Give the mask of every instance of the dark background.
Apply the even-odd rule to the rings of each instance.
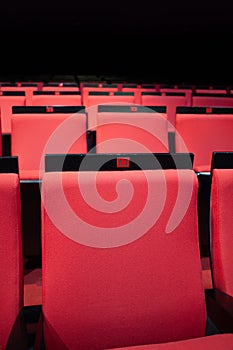
[[[2,4],[0,14],[0,80],[50,80],[56,75],[86,76],[91,75],[102,77],[108,76],[125,78],[129,81],[198,84],[233,85],[233,57],[232,53],[233,39],[233,14],[231,2],[224,2],[212,3],[208,1],[196,2],[184,1],[142,1],[137,3],[132,1],[100,1],[90,2],[82,0],[82,2],[37,2],[33,1]]]

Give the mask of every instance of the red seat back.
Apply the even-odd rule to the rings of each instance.
[[[0,91],[0,105],[1,119],[1,123],[2,133],[5,134],[11,133],[11,124],[12,110],[12,106],[25,106],[26,104],[26,100],[25,93],[22,91],[15,91],[17,92],[9,91]]]
[[[233,109],[229,108],[225,109],[217,108],[196,108],[191,107],[187,108],[178,108],[176,116],[176,152],[189,152],[194,153],[194,169],[198,172],[210,172],[212,152],[217,151],[229,151],[233,150],[233,139],[232,135],[233,127]]]
[[[194,93],[192,97],[192,106],[195,107],[221,107],[233,107],[233,95],[228,95],[225,93],[221,94],[213,93],[212,94],[208,93],[209,94],[203,93]]]
[[[233,207],[233,185],[232,181],[233,177],[233,169],[214,169],[212,179],[211,208],[211,218],[212,226],[211,224],[212,242],[212,252],[213,274],[215,288],[232,296],[233,298],[233,257],[232,253],[233,245],[233,219],[232,215]]]
[[[107,349],[115,347],[171,341],[204,336],[206,326],[206,315],[201,270],[198,240],[197,199],[197,178],[192,170],[142,170],[137,171],[123,171],[45,173],[42,182],[42,273],[44,332],[46,349]]]
[[[191,86],[184,87],[178,86],[170,86],[166,85],[168,86],[162,86],[159,91],[159,92],[164,93],[184,93],[187,99],[187,106],[191,106],[192,97],[192,93],[193,91]]]
[[[174,131],[175,121],[176,111],[176,107],[179,106],[188,106],[189,104],[189,98],[184,94],[186,93],[172,93],[168,92],[164,93],[159,92],[153,93],[142,92],[141,99],[141,104],[144,106],[166,106],[167,108],[167,117],[169,124],[169,129],[170,131]]]
[[[42,91],[76,91],[76,92],[79,91],[79,88],[77,84],[73,83],[44,83],[42,87]]]
[[[81,87],[83,103],[86,107],[89,106],[89,101],[88,103],[89,97],[88,99],[89,92],[116,92],[119,90],[119,86],[118,84],[114,84],[100,83],[99,82],[95,83],[94,82],[90,83],[84,83],[81,83]]]
[[[214,87],[202,86],[198,86],[200,87],[196,87],[195,92],[195,93],[200,94],[218,94],[216,95],[221,94],[226,94],[227,92],[227,88],[222,86],[220,87]]]
[[[31,105],[34,106],[78,106],[82,105],[81,93],[80,92],[70,91],[37,91],[33,93],[33,96],[31,101]]]
[[[1,114],[0,117],[0,156],[2,156],[2,142],[3,144],[2,139],[2,134],[1,119]]]
[[[31,103],[31,99],[34,91],[37,91],[40,83],[23,83],[17,82],[19,83],[6,83],[0,84],[0,91],[4,92],[2,91],[20,92],[20,91],[25,93],[26,101],[26,105],[30,105]]]
[[[88,107],[97,105],[102,104],[107,104],[122,103],[131,104],[136,103],[135,98],[134,92],[114,92],[98,91],[94,92],[90,91],[88,93],[86,105]]]
[[[141,104],[141,86],[137,84],[122,84],[121,91],[124,92],[133,92],[135,97],[135,104]]]
[[[0,174],[0,246],[0,279],[1,279],[0,294],[0,348],[4,350],[15,321],[23,305],[23,285],[22,248],[21,225],[20,198],[19,180],[17,174]]]
[[[114,106],[115,110],[111,112],[111,106],[100,106],[100,108],[97,117],[96,142],[96,153],[145,153],[149,152],[156,153],[162,152],[160,153],[168,152],[168,128],[166,114],[166,108],[162,107],[160,113],[148,108],[134,106],[130,107],[124,106]]]
[[[12,119],[11,153],[19,158],[20,179],[39,179],[40,175],[40,170],[43,170],[44,153],[52,153],[56,154],[61,153],[87,153],[86,126],[86,117],[85,110],[74,107],[57,107],[47,109],[44,107],[39,108],[35,107],[26,107],[22,109],[15,108]]]

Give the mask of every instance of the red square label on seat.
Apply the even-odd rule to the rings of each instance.
[[[117,168],[126,168],[130,167],[130,158],[117,158]]]

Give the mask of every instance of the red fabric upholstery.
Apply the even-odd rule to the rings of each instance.
[[[74,91],[78,92],[79,90],[78,86],[76,87],[65,86],[61,85],[62,86],[57,85],[59,86],[43,86],[42,91]]]
[[[135,100],[134,98],[134,103],[137,104],[141,104],[141,89],[139,85],[136,87],[125,87],[123,86],[121,90],[123,92],[134,92]]]
[[[208,96],[208,94],[201,96],[193,96],[192,99],[192,106],[200,107],[202,106],[206,107],[210,106],[214,107],[220,106],[224,107],[225,106],[233,107],[233,96],[231,97],[224,96],[224,94],[221,95],[223,95],[222,97],[216,96]]]
[[[168,128],[166,115],[158,113],[98,113],[97,118],[96,143],[96,153],[132,153],[136,152],[140,153],[155,152],[168,152]]]
[[[199,338],[188,340],[162,344],[156,344],[141,346],[122,348],[118,348],[119,350],[122,349],[127,350],[125,349],[134,350],[145,350],[149,349],[154,350],[224,350],[233,350],[233,334],[217,334],[219,335],[214,335],[206,337]]]
[[[227,92],[226,87],[225,89],[221,88],[196,88],[195,91],[195,93],[208,94],[226,94]]]
[[[87,108],[86,109],[87,114],[88,118],[88,129],[91,130],[96,130],[97,125],[98,121],[97,122],[98,109],[99,105],[98,104],[96,105],[92,105]],[[129,103],[119,102],[115,102],[114,105],[125,106],[123,105],[128,105],[132,106],[133,105]]]
[[[60,114],[38,114],[34,114],[14,114],[12,118],[11,152],[13,156],[18,156],[19,162],[20,179],[39,179],[40,175],[40,165],[42,166],[41,170],[43,170],[44,153],[54,154],[75,153],[87,153],[86,128],[86,114],[79,113],[74,115]]]
[[[24,92],[29,91],[37,91],[38,89],[38,87],[36,86],[28,86],[23,85],[19,86],[2,86],[0,87],[0,91],[26,91]]]
[[[197,178],[192,170],[171,170],[159,171],[148,170],[144,171],[81,172],[45,173],[42,182],[42,196],[44,204],[42,208],[42,278],[44,326],[46,349],[103,349],[126,346],[174,341],[204,336],[206,324],[206,316],[198,241],[197,214]],[[177,200],[179,186],[179,203],[174,218],[177,225],[171,233],[167,228]],[[118,194],[125,205],[117,212]],[[125,194],[130,197],[129,188],[133,191],[131,200],[125,204]],[[131,239],[131,243],[118,246],[126,238]],[[70,207],[63,208],[63,194]],[[96,198],[95,185],[100,197]],[[89,198],[91,202],[86,202],[85,198]],[[135,230],[141,237],[135,236]],[[161,215],[159,210],[161,204]]]
[[[18,175],[14,174],[0,174],[0,246],[0,279],[1,279],[0,294],[0,347],[4,349],[17,316],[23,305],[23,281],[22,258],[22,246],[20,212],[20,203],[19,182]]]
[[[38,87],[36,86],[26,86],[22,85],[24,86],[2,86],[0,89],[2,91],[24,91],[25,93],[25,104],[27,105],[31,105],[31,100],[33,95],[33,91],[37,91],[38,89]],[[13,106],[15,106],[14,103]]]
[[[221,291],[233,296],[233,256],[232,252],[233,246],[233,218],[232,214],[233,210],[233,169],[214,169],[213,173],[212,184],[211,206],[212,230],[212,256],[213,270],[214,286]]]
[[[229,151],[233,150],[233,139],[232,135],[233,125],[233,115],[223,115],[225,114],[217,115],[213,114],[209,115],[205,114],[176,114],[176,152],[189,152],[194,153],[194,169],[198,172],[209,172],[210,170],[212,153],[214,151]]]
[[[88,128],[90,130],[96,130],[97,122],[98,106],[99,105],[92,105],[94,106],[87,107],[86,110],[87,114]]]
[[[6,96],[0,95],[0,107],[1,117],[2,133],[4,134],[11,133],[11,124],[12,110],[12,106],[25,106],[26,102],[26,97],[24,96]]]
[[[0,116],[0,156],[2,156],[2,134],[1,119],[1,114]]]
[[[141,100],[141,104],[145,106],[166,106],[167,110],[167,118],[169,122],[169,131],[174,131],[176,112],[176,107],[179,106],[189,106],[189,98],[186,96],[174,96],[166,95],[164,92],[164,95],[143,95],[142,93]]]
[[[119,106],[126,105],[131,105],[135,103],[135,99],[133,97],[132,101],[134,102],[130,103],[130,98],[131,100],[132,96],[114,96],[112,97],[116,97],[115,102],[114,100],[112,104],[111,102],[104,101],[104,98],[108,98],[109,101],[111,96],[99,96],[103,99],[103,103],[96,100],[96,98],[98,98],[98,96],[90,96],[91,100],[93,97],[93,102],[95,99],[97,103],[98,102],[97,104],[94,103],[87,107],[86,109],[88,117],[88,129],[91,130],[96,130],[97,123],[98,107],[98,106],[102,104],[117,105],[121,105]],[[119,98],[117,97],[124,98],[124,100],[120,101],[120,99],[116,99]],[[129,101],[126,100],[128,97]]]
[[[105,104],[110,103],[108,104],[123,103],[131,104],[136,103],[134,94],[132,95],[125,95],[122,93],[121,95],[117,94],[114,94],[114,92],[111,92],[107,95],[92,95],[88,94],[86,102],[86,106],[89,107],[94,105]]]
[[[101,92],[99,91],[106,92],[117,92],[119,90],[118,86],[114,87],[110,87],[108,86],[104,87],[103,84],[98,84],[94,84],[99,86],[82,86],[82,93],[83,103],[86,107],[89,106],[89,96],[88,96],[90,91],[95,92]]]
[[[113,92],[117,92],[119,90],[118,86],[116,86],[112,87],[107,84],[101,84],[97,83],[95,84],[94,82],[94,85],[99,85],[97,86],[85,86],[85,84],[82,88],[82,91],[85,92],[95,91],[96,92],[101,91],[105,92],[103,91],[110,92],[108,91]],[[106,87],[103,86],[106,85]]]
[[[192,100],[192,89],[190,88],[183,88],[175,87],[171,88],[171,87],[169,88],[160,88],[160,92],[171,93],[185,93],[185,95],[187,99],[187,106],[191,106]]]
[[[158,88],[154,85],[144,86],[146,84],[142,84],[140,88],[140,92],[159,92],[159,88],[157,89]]]
[[[32,98],[31,105],[34,106],[51,106],[55,105],[66,106],[78,106],[82,105],[81,95],[64,95],[57,94],[53,95],[34,95]]]

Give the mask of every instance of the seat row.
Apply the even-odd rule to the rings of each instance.
[[[80,81],[79,83],[69,82],[61,82],[47,82],[49,83],[41,82],[20,82],[12,83],[0,82],[0,91],[12,90],[17,91],[27,91],[25,92],[34,91],[81,91],[82,93],[86,91],[112,91],[127,92],[131,91],[152,92],[174,92],[201,93],[228,93],[232,91],[232,87],[230,86],[197,85],[172,84],[140,83],[115,82],[111,83],[106,81],[96,82],[93,81],[91,82]]]
[[[86,91],[85,99],[80,91],[31,91],[29,98],[24,91],[0,91],[0,107],[2,123],[2,133],[11,133],[11,126],[12,106],[52,106],[56,105],[65,106],[77,106],[81,105],[88,109],[90,114],[95,113],[95,109],[100,104],[132,104],[146,106],[166,106],[169,125],[169,129],[174,128],[176,108],[184,106],[203,107],[215,107],[219,106],[224,107],[233,107],[233,94],[193,93],[191,97],[184,92],[149,92],[143,91],[137,94],[133,91],[129,92],[115,91]]]
[[[62,154],[67,153],[71,154],[104,153],[128,152],[168,153],[170,149],[170,135],[167,129],[166,115],[164,107],[146,108],[142,106],[102,106],[98,107],[98,126],[97,130],[89,132],[87,125],[87,114],[82,106],[74,107],[14,107],[12,121],[13,125],[11,141],[11,155],[19,158],[19,173],[22,188],[23,202],[23,214],[24,252],[26,256],[36,255],[40,256],[40,204],[38,182],[42,177],[44,166],[44,157],[45,153]],[[233,113],[231,109],[189,108],[179,110],[177,131],[175,135],[177,147],[174,154],[190,152],[194,154],[194,170],[198,174],[200,203],[199,212],[200,222],[199,226],[202,256],[209,256],[209,193],[210,177],[205,175],[210,171],[211,155],[213,151],[232,151],[232,139],[231,134]],[[22,184],[29,181],[34,182],[30,184]],[[201,171],[205,172],[202,177]]]
[[[149,154],[135,158],[115,156],[116,164],[111,171],[108,165],[100,169],[94,158],[103,156],[90,154],[83,158],[78,170],[76,161],[63,158],[64,168],[60,169],[61,159],[57,162],[47,159],[47,166],[42,178],[42,286],[43,294],[42,307],[33,349],[40,349],[43,343],[44,349],[113,349],[117,348],[162,349],[232,349],[233,339],[233,320],[232,307],[233,287],[232,272],[233,266],[232,251],[233,165],[233,153],[215,153],[212,163],[212,194],[211,198],[212,238],[211,250],[214,287],[205,297],[201,274],[200,252],[198,238],[198,182],[191,164],[174,161],[168,165],[168,155],[155,155],[148,161]],[[0,180],[1,209],[0,214],[0,269],[1,279],[0,348],[5,349],[29,349],[28,334],[24,335],[25,327],[19,327],[19,315],[22,323],[27,321],[29,310],[25,311],[22,306],[23,287],[22,278],[23,273],[20,204],[20,186],[18,174],[12,174],[12,166],[8,171],[0,164]],[[19,328],[22,336],[16,339],[15,333]]]
[[[212,151],[233,151],[233,145],[232,133],[233,127],[233,108],[225,108],[178,107],[176,111],[176,128],[173,132],[169,132],[166,109],[165,107],[149,107],[129,105],[100,105],[90,122],[88,113],[82,106],[50,107],[13,107],[12,121],[11,151],[8,155],[19,157],[20,178],[24,180],[40,179],[39,172],[43,170],[43,158],[45,153],[85,153],[89,152],[96,153],[176,153],[194,153],[194,171],[199,172],[210,172]],[[174,145],[171,141],[173,136]]]

